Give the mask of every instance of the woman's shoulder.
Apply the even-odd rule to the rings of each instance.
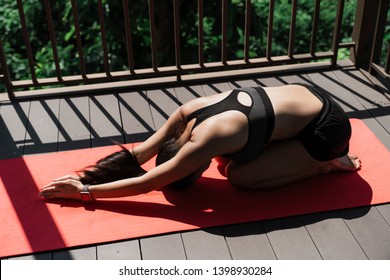
[[[224,92],[222,93],[199,97],[192,100],[186,103],[181,106],[181,112],[184,119],[185,119],[191,114],[197,110],[202,109],[200,108],[206,107],[215,103],[217,103],[226,97],[230,92],[229,90],[228,92]]]

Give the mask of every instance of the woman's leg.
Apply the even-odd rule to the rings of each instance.
[[[361,165],[360,160],[356,157],[349,155],[327,162],[321,162],[312,158],[299,140],[294,138],[287,140],[275,142],[268,145],[254,161],[242,164],[231,162],[226,166],[226,173],[229,180],[235,187],[252,189],[276,187],[284,185],[308,178],[331,172],[342,171],[353,171],[359,169]]]

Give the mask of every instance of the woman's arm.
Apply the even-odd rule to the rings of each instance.
[[[220,126],[218,122],[208,122],[209,125],[205,126],[195,134],[192,135],[190,140],[184,144],[175,156],[171,159],[162,164],[155,167],[142,176],[96,185],[91,185],[89,188],[93,198],[108,198],[128,196],[132,196],[149,192],[160,188],[170,184],[206,167],[214,157],[234,151],[233,149],[236,145],[237,139],[231,138],[226,138],[226,126]],[[69,178],[69,176],[65,176],[42,188],[41,195],[45,198],[67,198],[80,199],[80,192],[83,187],[82,183],[76,178]],[[141,148],[150,147],[154,147],[159,144],[153,145],[149,143]]]
[[[116,181],[109,183],[99,185],[89,186],[89,190],[93,198],[104,198],[130,196],[138,195],[150,191],[145,189],[142,184],[141,184],[135,180],[137,177],[126,179]],[[71,175],[67,175],[60,178],[52,180],[53,182],[45,186],[41,189],[40,194],[43,198],[48,199],[58,198],[73,199],[78,200],[82,198],[80,193],[83,189],[83,185],[77,177]],[[92,191],[92,188],[96,189],[96,186],[98,191]]]
[[[193,173],[203,166],[209,164],[214,155],[213,156],[214,151],[207,149],[200,144],[189,141],[185,144],[174,158],[152,169],[142,176],[108,183],[99,185],[93,185],[89,187],[92,197],[97,198],[107,198],[129,196],[137,195],[153,191],[179,180]]]
[[[132,152],[137,159],[140,165],[145,163],[158,153],[161,147],[165,142],[171,138],[176,136],[178,127],[185,124],[184,119],[182,115],[182,107],[177,108],[164,125],[144,142],[134,148]]]
[[[125,179],[103,184],[95,185],[90,185],[89,190],[93,198],[110,198],[132,196],[141,194],[156,190],[189,175],[210,162],[214,155],[215,149],[209,149],[209,147],[201,142],[189,141],[182,147],[175,157],[168,161],[156,167],[139,177]],[[83,185],[77,178],[70,176],[65,176],[54,181],[41,189],[41,196],[45,198],[59,198],[80,199],[80,195]]]
[[[219,155],[228,153],[235,150],[238,141],[234,137],[239,137],[236,134],[232,137],[225,137],[231,133],[225,126],[221,126],[218,121],[204,123],[203,129],[199,130],[194,134],[191,135],[191,139],[183,145],[176,155],[171,159],[162,164],[155,167],[142,176],[100,185],[90,186],[92,196],[98,198],[107,197],[130,196],[149,192],[163,187],[179,180],[209,165],[212,159]]]

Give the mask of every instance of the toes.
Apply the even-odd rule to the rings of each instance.
[[[355,165],[356,169],[360,169],[362,165],[361,166],[361,161],[359,160],[354,160],[353,163]]]

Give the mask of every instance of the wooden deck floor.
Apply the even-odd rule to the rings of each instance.
[[[198,96],[214,94],[237,87],[258,85],[267,86],[275,86],[293,82],[315,83],[328,91],[348,113],[350,117],[362,119],[385,145],[390,150],[390,98],[376,89],[362,73],[353,67],[346,67],[326,71],[267,77],[253,77],[249,79],[160,89],[129,92],[110,92],[100,95],[35,100],[12,103],[4,101],[0,104],[0,158],[18,157],[31,154],[53,152],[106,145],[111,144],[111,139],[127,143],[143,141],[163,124],[173,110],[183,103]],[[390,204],[376,206],[320,213],[280,219],[219,227],[116,242],[105,244],[15,257],[11,259],[188,259],[390,259]]]

